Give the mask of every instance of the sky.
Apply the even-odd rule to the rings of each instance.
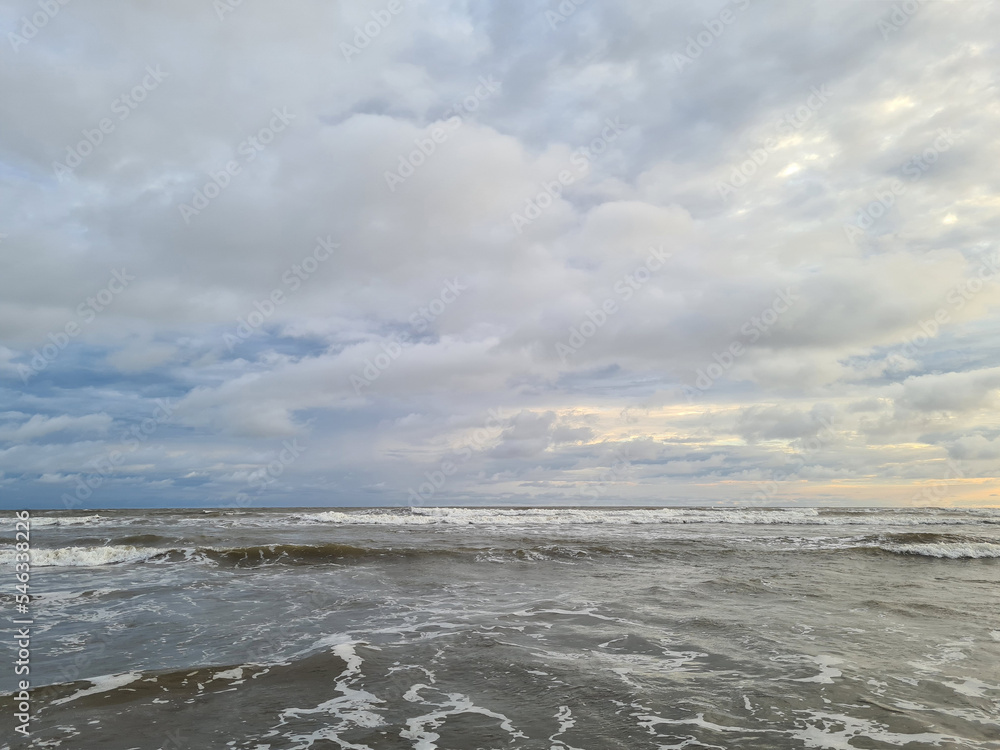
[[[33,508],[514,505],[1000,506],[1000,345],[999,4],[972,0],[750,0],[653,3],[636,0],[354,1],[175,0],[169,3],[86,3],[79,0],[8,0],[0,9],[0,506]]]

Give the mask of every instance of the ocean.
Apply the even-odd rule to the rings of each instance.
[[[558,750],[749,748],[1000,748],[1000,510],[979,509],[407,508],[34,512],[31,521],[31,735],[15,732],[16,646],[11,625],[0,672],[2,747],[84,750],[277,749]],[[14,612],[14,525],[12,512],[4,520],[9,543],[0,549],[7,612]]]

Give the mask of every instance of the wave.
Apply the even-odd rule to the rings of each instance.
[[[105,518],[99,515],[89,515],[87,516],[36,516],[31,518],[31,526],[35,527],[56,526],[99,525]]]
[[[76,546],[50,549],[40,548],[32,548],[30,555],[32,567],[84,567],[152,561],[166,557],[173,552],[183,553],[184,551],[165,548],[139,547],[132,545],[109,545],[105,546]],[[13,564],[15,552],[9,551],[0,551],[0,565]]]
[[[252,567],[266,565],[308,565],[328,563],[348,563],[369,560],[399,560],[457,558],[485,562],[533,562],[584,559],[603,556],[632,557],[628,552],[609,545],[584,543],[571,545],[546,544],[529,547],[463,547],[459,546],[410,548],[398,547],[364,547],[335,543],[314,544],[277,544],[230,547],[209,546],[193,547],[139,546],[129,544],[66,547],[52,549],[36,548],[31,553],[32,567],[92,567],[118,564],[195,562],[226,567]],[[0,551],[0,564],[13,563],[14,552]]]
[[[399,547],[364,547],[333,543],[311,544],[278,544],[230,547],[186,547],[140,546],[128,544],[35,549],[30,553],[33,567],[93,567],[123,564],[201,563],[226,568],[239,568],[278,565],[303,566],[327,564],[348,564],[378,560],[386,562],[451,558],[482,563],[525,563],[585,561],[606,558],[649,560],[673,557],[682,547],[688,554],[707,541],[675,539],[636,545],[613,545],[575,541],[571,543],[519,546],[403,548]],[[927,533],[882,535],[846,540],[784,539],[779,547],[757,548],[758,553],[864,553],[879,552],[950,559],[977,559],[1000,558],[1000,544],[975,537]],[[0,565],[14,562],[14,552],[0,550]],[[714,540],[712,554],[723,554],[734,550],[728,546],[720,548]]]
[[[977,559],[1000,558],[1000,544],[985,542],[944,542],[946,543],[887,544],[879,545],[878,548],[885,551],[903,555],[912,555],[945,559]]]
[[[329,543],[316,545],[273,545],[230,548],[207,548],[197,551],[206,558],[222,565],[240,567],[279,563],[298,565],[365,558],[395,554],[400,555],[417,552],[413,550],[368,549],[350,545]]]
[[[446,549],[365,548],[333,543],[312,545],[281,544],[235,547],[146,547],[130,545],[76,546],[50,549],[36,548],[31,551],[31,563],[33,567],[92,567],[118,564],[141,563],[200,562],[227,567],[248,567],[272,564],[300,565],[357,560],[368,558],[393,558],[426,557],[460,554],[472,550]],[[0,550],[0,564],[13,563],[15,552]]]
[[[962,535],[951,533],[921,531],[921,532],[886,533],[854,539],[852,543],[838,545],[841,550],[862,550],[947,559],[983,559],[1000,557],[1000,545],[997,541],[977,536]]]
[[[841,526],[863,525],[892,526],[954,525],[988,523],[1000,523],[1000,511],[986,509],[978,514],[934,509],[904,510],[878,509],[852,510],[808,508],[704,509],[691,508],[602,509],[568,508],[427,508],[355,510],[337,510],[294,514],[291,518],[293,522],[344,525],[426,526],[435,525],[499,526],[546,525],[607,525],[696,524]]]
[[[754,507],[712,508],[669,507],[631,508],[585,507],[521,508],[471,507],[407,507],[403,508],[323,509],[294,511],[227,509],[209,509],[185,511],[108,512],[104,514],[74,515],[34,515],[30,523],[37,527],[116,527],[144,524],[159,526],[204,526],[207,520],[215,528],[331,525],[336,526],[470,526],[477,527],[602,525],[606,526],[710,524],[729,525],[763,525],[908,527],[974,525],[1000,525],[1000,508],[957,509],[937,508],[776,508]]]

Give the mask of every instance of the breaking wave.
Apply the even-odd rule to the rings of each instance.
[[[949,543],[909,544],[893,544],[879,545],[880,549],[897,554],[910,555],[947,559],[973,559],[1000,558],[1000,544],[984,542],[953,542]]]
[[[975,513],[963,510],[959,513],[936,509],[905,510],[871,509],[852,511],[837,509],[797,508],[710,509],[688,508],[639,508],[621,509],[599,508],[435,508],[351,510],[335,510],[295,514],[292,518],[295,522],[347,525],[423,526],[436,525],[496,526],[597,524],[606,525],[693,524],[844,526],[863,525],[898,526],[953,525],[976,523],[1000,524],[1000,510],[982,509]]]

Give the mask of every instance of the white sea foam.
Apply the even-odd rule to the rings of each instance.
[[[243,670],[241,666],[231,669],[218,672],[211,678],[214,679],[235,680],[242,681],[243,677]]]
[[[412,686],[403,697],[406,701],[433,706],[434,710],[420,716],[407,719],[407,728],[399,733],[400,736],[413,742],[414,750],[437,750],[438,746],[436,742],[441,736],[434,730],[440,727],[449,717],[465,714],[477,714],[498,720],[501,728],[511,736],[511,740],[528,739],[527,735],[517,729],[509,718],[503,714],[477,705],[468,697],[459,693],[449,693],[446,700],[436,704],[420,694],[423,690],[432,690],[431,686],[419,683]]]
[[[496,526],[594,524],[618,525],[673,523],[735,523],[768,524],[808,523],[818,518],[818,510],[811,508],[784,511],[741,510],[736,511],[666,508],[640,509],[588,509],[570,508],[548,509],[530,508],[520,509],[472,508],[414,508],[400,511],[352,512],[332,511],[299,515],[300,519],[323,523],[387,525],[473,525]]]
[[[60,526],[94,525],[99,523],[104,520],[102,516],[98,515],[92,515],[88,516],[69,516],[57,517],[59,516],[33,517],[30,524],[35,527]]]
[[[961,683],[957,682],[943,682],[941,683],[951,688],[956,692],[968,697],[981,698],[985,698],[989,697],[986,693],[995,693],[1000,694],[1000,685],[995,685],[970,677],[965,677]]]
[[[370,728],[382,726],[385,722],[379,714],[377,704],[386,703],[370,692],[354,686],[362,674],[363,659],[356,651],[356,646],[366,644],[353,640],[344,641],[339,633],[330,637],[335,644],[330,650],[345,662],[345,668],[335,680],[335,688],[341,695],[311,708],[287,708],[280,713],[282,726],[291,719],[318,714],[330,715],[324,722],[335,722],[307,735],[295,735],[288,738],[294,741],[307,743],[299,747],[309,747],[316,741],[327,740],[348,748],[368,748],[368,746],[347,743],[340,737],[340,733],[353,727]]]
[[[210,517],[105,516],[96,514],[84,516],[35,516],[30,522],[37,527],[56,526],[119,527],[148,522],[167,523],[180,526],[263,527],[323,524],[348,525],[415,526],[453,525],[466,526],[557,526],[587,524],[614,526],[665,524],[781,525],[827,526],[926,526],[931,525],[1000,524],[1000,508],[951,509],[929,508],[918,509],[866,508],[755,508],[747,507],[719,508],[657,507],[619,509],[606,507],[584,508],[522,508],[424,507],[416,508],[325,510],[276,514],[239,511]]]
[[[808,715],[805,728],[788,731],[788,735],[803,742],[805,747],[827,750],[856,750],[857,746],[852,742],[858,739],[901,747],[917,743],[938,747],[945,743],[962,746],[961,738],[931,732],[913,733],[901,733],[893,732],[875,722],[847,715],[805,710]]]
[[[555,718],[559,723],[559,730],[548,738],[552,750],[581,750],[583,749],[569,745],[559,738],[562,735],[575,726],[576,722],[572,715],[571,707],[563,705],[559,707],[558,711]]]
[[[820,673],[810,677],[793,679],[793,681],[802,682],[812,682],[824,684],[834,684],[834,679],[843,676],[843,672],[833,666],[840,663],[844,660],[828,655],[822,655],[815,657],[806,657],[815,662],[820,669]]]
[[[141,677],[141,672],[128,672],[125,673],[88,678],[87,681],[92,682],[92,687],[81,690],[67,697],[52,701],[52,705],[57,705],[69,702],[85,696],[105,692],[116,689],[135,681]]]
[[[907,544],[889,544],[877,545],[881,549],[899,554],[913,555],[949,559],[971,559],[1000,558],[1000,544],[984,542],[951,542],[947,543]]]
[[[899,511],[890,509],[847,511],[842,509],[796,508],[767,509],[755,508],[715,509],[687,508],[642,508],[638,509],[586,508],[470,508],[434,507],[424,508],[360,511],[343,511],[335,510],[293,514],[287,518],[290,523],[352,525],[411,526],[453,525],[474,526],[554,526],[583,524],[618,525],[683,524],[846,526],[895,526],[956,525],[982,523],[1000,523],[1000,512],[993,509],[978,509],[974,512],[955,512],[937,509]]]
[[[51,549],[38,548],[32,549],[30,555],[32,567],[85,567],[144,561],[166,554],[172,550],[159,548],[139,547],[128,545],[110,545],[108,546],[86,547],[75,546]],[[13,564],[15,552],[4,550],[0,552],[0,564]]]

